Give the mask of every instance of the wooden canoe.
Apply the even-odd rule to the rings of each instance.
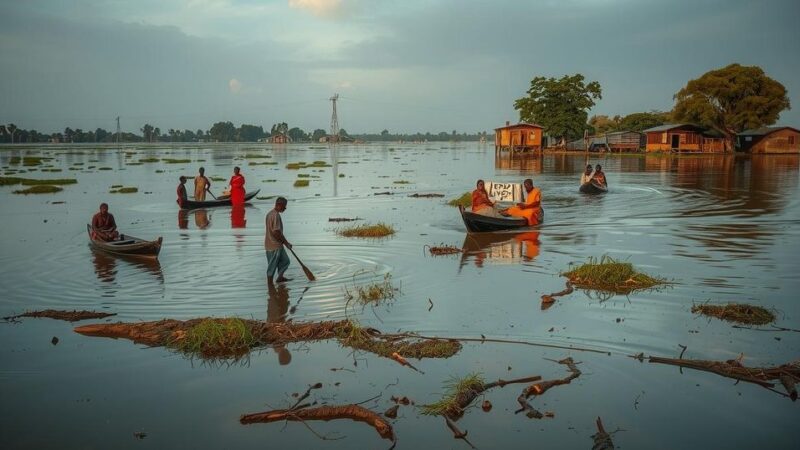
[[[467,211],[463,206],[459,206],[459,210],[463,221],[468,231],[473,232],[486,232],[510,230],[525,228],[529,226],[526,219],[514,217],[504,218],[498,218],[486,216]],[[542,216],[539,221],[541,222],[544,214],[542,209]]]
[[[157,258],[161,248],[162,242],[162,236],[153,241],[149,241],[128,235],[120,235],[124,238],[116,241],[105,241],[92,239],[91,234],[92,230],[91,225],[87,224],[87,231],[89,235],[90,246],[94,249],[101,250],[112,254],[129,256],[147,258]]]
[[[203,201],[199,201],[187,200],[181,209],[191,209],[224,206],[231,206],[230,196],[218,196],[216,200],[212,199]],[[259,188],[258,190],[247,192],[244,199],[246,202],[254,198],[260,191]]]
[[[598,183],[594,180],[590,180],[580,186],[579,191],[586,194],[599,194],[608,192],[607,186]]]

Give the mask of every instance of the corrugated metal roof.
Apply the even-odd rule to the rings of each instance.
[[[543,127],[537,124],[525,123],[519,122],[521,123],[513,124],[497,128],[495,128],[495,130],[499,130],[508,128],[525,127],[530,127],[543,129]]]
[[[659,132],[668,131],[676,128],[683,127],[687,126],[695,128],[699,130],[702,129],[696,125],[683,123],[684,124],[667,124],[643,130],[644,133],[653,132]]]
[[[779,131],[785,129],[790,129],[796,132],[800,132],[798,129],[791,127],[785,126],[780,127],[763,127],[755,129],[746,130],[737,134],[744,136],[750,135],[751,136],[762,136],[770,134],[774,132]]]

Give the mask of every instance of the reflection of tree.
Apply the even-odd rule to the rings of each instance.
[[[283,282],[276,285],[268,285],[267,323],[282,323],[286,321],[289,308],[289,290]],[[288,365],[291,361],[291,354],[284,344],[273,345],[273,348],[278,355],[279,365]]]

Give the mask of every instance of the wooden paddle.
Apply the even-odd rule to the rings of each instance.
[[[292,248],[289,248],[290,252],[292,253],[303,270],[309,281],[315,281],[315,277],[313,273],[305,266],[296,254]]]
[[[216,200],[218,200],[216,196],[209,190],[211,189],[207,189],[207,192]]]

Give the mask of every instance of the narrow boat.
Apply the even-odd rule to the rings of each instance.
[[[516,217],[502,218],[498,218],[486,216],[467,211],[463,206],[459,206],[459,210],[463,221],[468,231],[473,232],[485,232],[509,230],[524,228],[529,226],[526,219]],[[540,219],[540,224],[544,214],[543,209]]]
[[[157,258],[161,248],[162,242],[162,237],[158,237],[157,240],[149,241],[128,235],[121,235],[122,239],[114,241],[105,241],[92,239],[91,234],[92,230],[91,225],[87,224],[87,230],[90,240],[90,246],[95,249],[118,255],[152,258]]]
[[[230,196],[224,195],[225,196],[220,196],[215,199],[200,201],[187,200],[181,209],[189,209],[224,206],[231,206]],[[254,198],[260,191],[260,189],[246,193],[244,200],[246,202]]]
[[[607,186],[598,183],[594,180],[590,180],[580,186],[579,191],[586,194],[597,194],[606,193],[608,190]]]

